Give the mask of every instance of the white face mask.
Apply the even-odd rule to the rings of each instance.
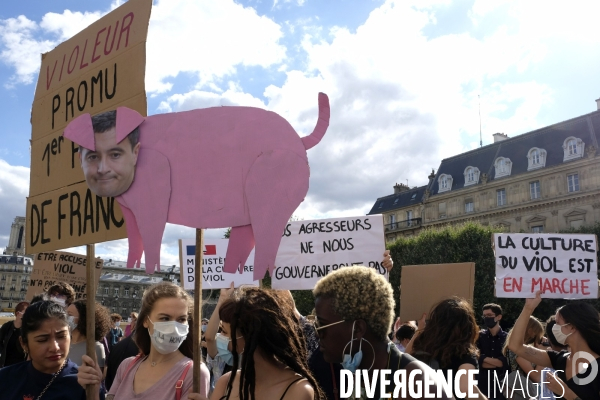
[[[555,323],[552,328],[552,332],[554,335],[558,343],[559,343],[565,346],[567,337],[571,335],[573,333],[565,334],[562,331],[562,327],[568,325],[569,325],[569,323],[561,325]]]
[[[76,318],[73,316],[69,316],[71,315],[67,316],[67,322],[69,327],[69,331],[71,332],[76,329],[77,325],[74,320]]]
[[[51,296],[50,299],[52,301],[58,304],[59,304],[64,307],[66,306],[66,302],[65,299],[61,298],[62,297]]]
[[[177,350],[186,338],[189,332],[189,325],[184,324],[174,321],[159,322],[153,323],[148,316],[148,320],[153,324],[154,328],[153,334],[151,336],[152,343],[157,351],[162,354],[169,354]]]

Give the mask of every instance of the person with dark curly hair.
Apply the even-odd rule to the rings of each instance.
[[[78,300],[67,307],[67,319],[71,334],[70,355],[70,359],[79,366],[83,364],[82,357],[86,353],[87,323],[87,312],[85,300]],[[95,306],[95,331],[93,332],[95,343],[96,358],[101,369],[105,367],[105,358],[104,346],[99,342],[108,332],[111,322],[110,315],[107,309],[96,301]]]
[[[230,399],[249,400],[253,399],[270,400],[290,399],[299,400],[325,400],[324,395],[308,368],[306,356],[306,343],[298,320],[288,299],[279,291],[256,288],[249,288],[242,291],[238,298],[231,297],[223,301],[219,309],[219,313],[226,344],[233,357],[232,365],[242,365],[239,370],[235,368],[221,377],[216,384],[210,399]],[[196,394],[190,394],[189,399],[200,400],[204,398]]]
[[[353,374],[357,370],[366,370],[368,375],[375,384],[375,398],[379,399],[381,380],[373,381],[374,371],[385,370],[396,371],[405,369],[407,377],[415,370],[414,387],[408,389],[408,399],[412,399],[410,392],[423,386],[423,374],[428,373],[429,392],[437,394],[437,388],[440,383],[434,375],[433,370],[406,353],[401,353],[388,337],[393,321],[395,304],[392,287],[386,279],[373,269],[362,266],[353,266],[339,269],[322,278],[316,285],[313,291],[315,298],[316,321],[314,325],[319,337],[320,351],[325,362],[333,364],[342,364],[343,369]],[[326,372],[316,376],[320,384],[340,388],[340,373],[334,373],[333,368],[331,373]],[[394,391],[393,380],[385,389],[389,393]],[[362,387],[360,399],[370,399]],[[441,396],[435,397],[443,399],[451,398],[442,391]],[[355,386],[352,390],[352,395],[357,396]]]
[[[74,300],[75,302],[76,293],[73,287],[69,284],[65,282],[60,281],[48,288],[47,292],[49,299],[56,302],[64,307],[68,307]]]
[[[460,370],[478,370],[478,361],[479,351],[476,345],[479,330],[471,304],[466,300],[457,296],[438,302],[429,313],[425,327],[417,330],[410,350],[412,355],[438,369],[451,370],[455,377]],[[459,378],[459,386],[454,388],[456,398],[466,398],[464,394],[473,391],[479,399],[486,399],[477,386],[469,387],[468,377],[466,373]]]
[[[570,346],[570,352],[564,351],[544,350],[531,346],[526,346],[521,339],[526,336],[527,327],[530,317],[535,309],[542,302],[541,291],[537,291],[534,298],[527,298],[523,309],[513,328],[513,333],[510,338],[508,346],[518,357],[522,357],[535,364],[539,368],[550,367],[557,371],[556,375],[550,374],[545,375],[548,381],[546,386],[556,394],[568,400],[596,400],[600,399],[600,340],[600,320],[598,312],[591,304],[581,301],[570,302],[556,311],[555,322],[552,331],[558,343]]]

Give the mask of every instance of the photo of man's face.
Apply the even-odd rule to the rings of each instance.
[[[80,159],[82,168],[88,185],[91,191],[98,196],[103,197],[115,197],[120,195],[127,191],[132,183],[134,178],[135,170],[140,144],[136,144],[132,149],[131,143],[127,138],[116,144],[116,132],[114,127],[102,133],[95,133],[95,152],[88,149],[80,148]]]

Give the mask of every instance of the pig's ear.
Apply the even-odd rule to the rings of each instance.
[[[117,143],[119,143],[126,138],[128,134],[132,132],[133,130],[144,122],[145,118],[136,111],[126,107],[118,107],[116,114],[116,139]]]
[[[93,129],[92,120],[90,114],[86,113],[79,116],[71,121],[64,130],[64,137],[79,145],[80,146],[90,150],[95,151],[95,139]]]

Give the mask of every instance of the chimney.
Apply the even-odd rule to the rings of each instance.
[[[428,177],[429,181],[428,186],[432,183],[435,177],[435,172],[433,168],[431,173]]]
[[[596,99],[597,106],[597,110],[600,110],[600,98],[598,99]]]
[[[508,136],[506,134],[502,133],[495,133],[494,135],[493,133],[494,143],[496,143],[508,139]]]
[[[395,183],[397,184],[393,187],[394,191],[394,194],[398,194],[405,191],[409,190],[409,188],[407,185],[401,184]]]

